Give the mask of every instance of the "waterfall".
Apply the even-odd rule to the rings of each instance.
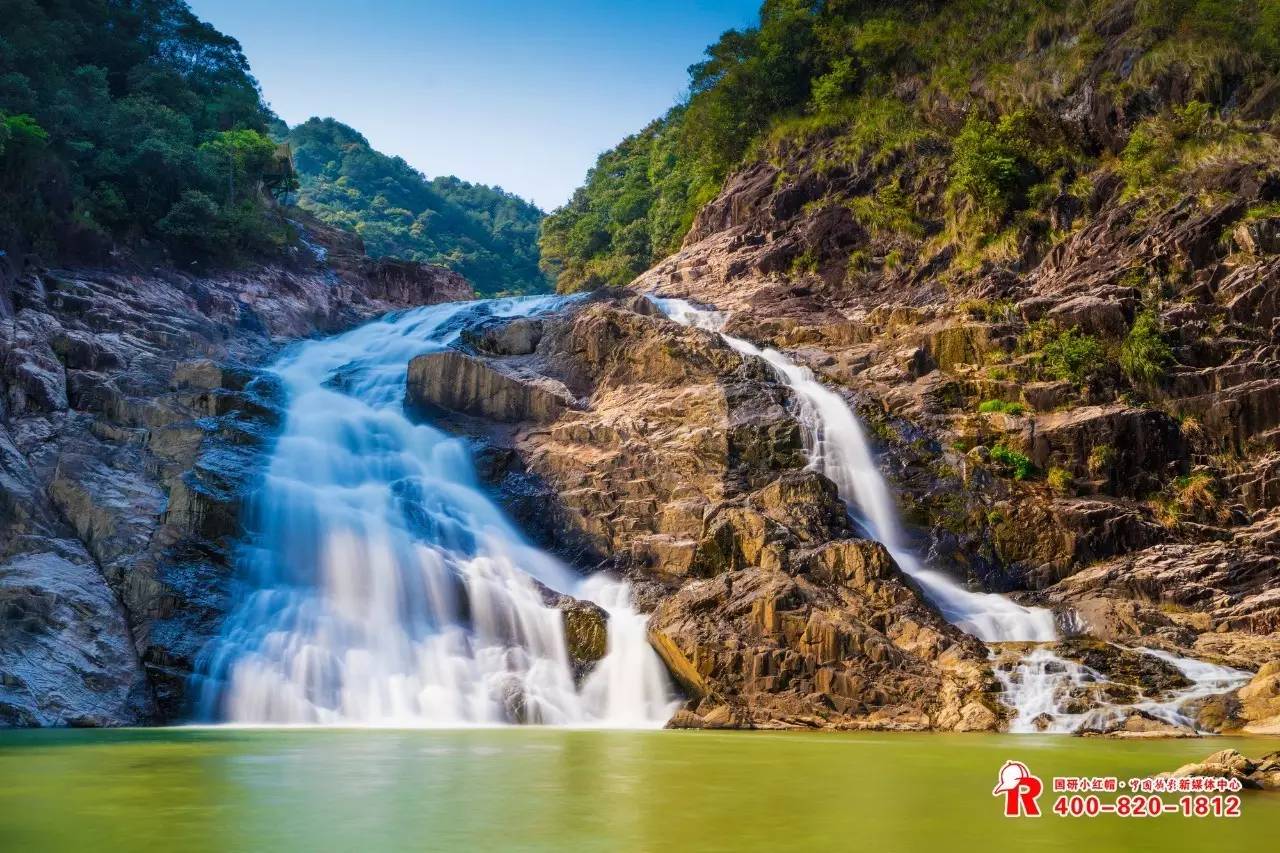
[[[925,567],[906,545],[889,487],[880,472],[858,418],[843,398],[817,381],[812,372],[773,349],[763,348],[725,333],[726,314],[694,306],[684,299],[652,298],[662,311],[675,322],[716,333],[741,355],[763,359],[796,397],[799,420],[804,430],[810,465],[832,479],[856,520],[893,555],[899,566],[918,583],[925,595],[951,623],[989,643],[1017,641],[1047,643],[1058,639],[1053,615],[1048,609],[1023,607],[999,595],[969,592],[943,573]],[[1177,727],[1197,728],[1186,707],[1196,700],[1227,692],[1247,682],[1250,674],[1144,647],[1131,650],[1160,658],[1180,670],[1191,685],[1162,697],[1144,697],[1128,705],[1119,705],[1098,698],[1096,690],[1107,682],[1106,677],[1041,645],[1021,657],[1014,666],[994,668],[1003,689],[1002,700],[1014,711],[1009,732],[1072,732],[1083,728],[1103,730],[1137,710]]]
[[[941,572],[925,567],[906,546],[890,489],[878,468],[858,418],[842,397],[817,381],[810,370],[793,362],[775,349],[763,349],[724,332],[725,314],[697,307],[682,299],[653,299],[671,320],[719,334],[729,346],[746,356],[762,358],[794,394],[798,405],[798,418],[804,430],[810,466],[829,477],[852,512],[859,514],[870,536],[883,544],[901,568],[918,583],[926,596],[950,622],[985,641],[1052,641],[1057,636],[1052,613],[1046,609],[1023,607],[1000,595],[970,592]]]
[[[1118,647],[1156,657],[1177,668],[1191,684],[1161,697],[1143,697],[1131,703],[1112,703],[1090,693],[1090,688],[1101,688],[1109,678],[1089,667],[1064,658],[1047,648],[1034,648],[1011,668],[995,667],[994,672],[1004,688],[1004,700],[1016,713],[1009,726],[1010,733],[1030,733],[1034,732],[1065,733],[1080,730],[1104,730],[1123,721],[1132,711],[1142,712],[1170,725],[1198,731],[1198,726],[1188,711],[1190,703],[1238,688],[1250,680],[1251,673],[1178,656],[1160,649]]]
[[[204,718],[240,723],[417,726],[450,726],[520,722],[565,725],[661,726],[675,709],[665,670],[647,641],[644,617],[633,610],[625,583],[598,576],[584,580],[549,555],[529,545],[481,489],[463,441],[406,417],[403,405],[409,359],[447,346],[467,323],[484,316],[516,316],[543,312],[563,303],[554,296],[421,307],[373,322],[340,336],[297,344],[272,366],[288,396],[284,426],[250,507],[241,563],[246,587],[218,639],[202,653],[195,684]],[[567,654],[561,613],[543,600],[547,588],[597,602],[610,614],[606,655],[579,688]]]

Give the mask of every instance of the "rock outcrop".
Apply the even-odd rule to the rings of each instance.
[[[538,423],[550,423],[577,403],[563,385],[553,380],[520,371],[516,368],[499,368],[459,352],[450,350],[418,356],[409,364],[407,400],[411,408],[422,414],[430,414],[434,409],[459,412],[505,423],[527,421]]]
[[[650,640],[690,699],[671,725],[702,727],[835,727],[992,729],[1002,721],[983,645],[943,621],[879,544],[857,539],[833,483],[807,468],[801,430],[789,408],[789,394],[762,362],[741,357],[715,335],[667,321],[644,298],[606,293],[542,319],[531,352],[526,331],[490,323],[461,337],[462,350],[415,359],[406,402],[439,418],[444,408],[460,416],[445,422],[488,443],[481,461],[507,454],[503,465],[482,467],[519,518],[543,531],[540,539],[585,566],[604,565],[629,577],[643,608],[651,609]],[[555,412],[527,402],[550,384],[566,390],[566,403]],[[476,397],[521,402],[484,410]],[[502,393],[474,393],[478,383]],[[523,508],[534,492],[537,513]]]
[[[1167,778],[1205,777],[1236,780],[1244,788],[1268,790],[1280,790],[1280,752],[1273,752],[1256,759],[1250,759],[1233,749],[1226,749],[1212,754],[1203,761],[1184,765],[1176,770],[1162,775]]]
[[[187,711],[185,688],[197,654],[222,619],[232,578],[231,549],[240,532],[238,508],[277,425],[280,388],[258,369],[288,339],[340,330],[390,309],[470,297],[467,281],[441,268],[368,260],[357,242],[321,228],[311,235],[316,257],[304,254],[289,263],[211,276],[131,269],[35,269],[5,277],[0,297],[0,680],[0,725],[116,725],[176,719]]]
[[[962,213],[947,194],[947,159],[930,150],[880,159],[848,157],[843,139],[817,133],[776,146],[768,160],[746,164],[698,214],[680,250],[638,277],[631,287],[654,295],[687,298],[730,312],[728,331],[781,350],[851,397],[872,432],[906,519],[925,541],[922,548],[986,590],[1025,593],[1078,617],[1082,630],[1118,641],[1150,636],[1188,653],[1213,647],[1210,656],[1254,669],[1267,660],[1277,635],[1276,511],[1280,509],[1280,348],[1276,340],[1280,266],[1269,209],[1280,197],[1280,178],[1272,165],[1251,158],[1187,168],[1160,203],[1126,196],[1123,177],[1102,166],[1086,177],[1092,194],[1040,211],[1001,224],[1012,244],[1004,254],[978,252],[943,226]],[[910,230],[861,214],[895,193],[906,193]],[[1140,326],[1158,337],[1150,365],[1125,363],[1126,346]],[[1060,350],[1086,339],[1084,362],[1067,364]]]
[[[880,544],[861,540],[835,540],[815,549],[790,551],[784,566],[747,565],[690,583],[660,603],[649,627],[653,644],[690,698],[688,713],[674,722],[681,727],[702,727],[726,705],[735,726],[983,730],[995,729],[1002,716],[992,698],[981,644],[947,624],[921,597]]]

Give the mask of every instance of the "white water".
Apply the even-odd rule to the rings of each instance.
[[[284,355],[274,367],[288,394],[287,418],[251,511],[250,540],[244,552],[249,588],[221,635],[202,656],[198,687],[205,718],[239,723],[416,726],[485,725],[511,722],[605,726],[661,726],[675,709],[665,669],[647,642],[644,617],[633,610],[626,585],[599,575],[584,581],[552,557],[527,544],[479,486],[464,442],[405,417],[403,403],[409,359],[450,343],[465,320],[487,314],[511,316],[541,312],[558,304],[555,296],[424,307],[371,323],[339,337],[304,343]],[[607,654],[579,688],[574,685],[559,610],[546,606],[535,582],[597,602],[610,614]]]
[[[1178,656],[1156,649],[1136,648],[1128,650],[1156,657],[1176,667],[1192,684],[1162,697],[1144,697],[1131,704],[1116,704],[1087,697],[1090,707],[1085,711],[1071,711],[1071,705],[1079,703],[1089,685],[1107,683],[1107,677],[1089,667],[1063,658],[1048,648],[1035,648],[1010,670],[996,668],[995,672],[1004,687],[1004,701],[1017,712],[1008,729],[1012,733],[1068,733],[1083,729],[1104,730],[1121,722],[1133,711],[1140,711],[1171,725],[1193,730],[1199,730],[1187,707],[1194,701],[1227,692],[1244,684],[1252,677],[1250,673]]]
[[[1084,723],[1092,711],[1073,713],[1066,707],[1073,691],[1092,683],[1105,682],[1105,678],[1089,668],[1061,657],[1049,649],[1041,647],[1032,650],[1011,670],[993,669],[1003,688],[1002,700],[1016,712],[1009,725],[1009,733],[1032,733],[1036,732],[1065,733],[1074,731]]]
[[[1014,641],[1051,641],[1057,637],[1052,613],[1046,609],[1023,607],[999,595],[970,592],[942,573],[925,567],[906,546],[890,490],[875,461],[860,422],[844,399],[817,381],[810,370],[794,363],[775,349],[762,349],[742,339],[724,333],[725,314],[697,307],[681,299],[654,299],[658,306],[672,321],[718,333],[728,345],[744,355],[764,359],[794,393],[799,405],[798,418],[804,428],[811,466],[829,476],[850,508],[860,513],[871,536],[885,545],[902,569],[913,578],[948,621],[987,642]]]

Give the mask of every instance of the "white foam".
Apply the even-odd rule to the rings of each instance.
[[[197,684],[204,718],[243,724],[371,725],[404,727],[494,725],[518,721],[556,725],[661,726],[673,710],[672,690],[623,583],[599,577],[584,582],[560,562],[528,544],[481,489],[463,441],[407,418],[403,409],[408,361],[454,341],[463,321],[487,315],[518,316],[548,310],[561,302],[554,296],[423,307],[374,322],[343,335],[295,346],[273,366],[288,394],[286,420],[252,504],[242,562],[248,586],[220,636],[201,656]],[[546,606],[536,583],[598,601],[610,614],[607,654],[580,690],[574,683],[559,610]]]

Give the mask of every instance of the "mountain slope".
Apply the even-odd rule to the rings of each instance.
[[[541,292],[550,287],[538,266],[537,234],[543,213],[533,205],[501,189],[468,183],[452,176],[428,180],[399,157],[389,157],[371,148],[367,140],[353,129],[332,119],[312,119],[290,130],[287,136],[300,182],[299,205],[326,222],[352,229],[361,236],[371,257],[392,257],[444,265],[467,276],[482,294]]]
[[[622,284],[675,249],[697,211],[735,171],[762,161],[783,168],[808,155],[823,175],[836,178],[870,165],[874,180],[836,200],[875,236],[871,247],[828,259],[824,277],[878,275],[886,256],[895,267],[910,267],[923,247],[930,255],[951,246],[961,263],[947,275],[1013,259],[1021,247],[1043,253],[1058,226],[1051,208],[1060,198],[1087,199],[1100,168],[1120,173],[1128,193],[1168,200],[1170,184],[1189,168],[1231,149],[1257,148],[1256,160],[1267,157],[1274,137],[1266,127],[1280,101],[1280,5],[1273,0],[1059,0],[1049,3],[984,0],[910,3],[767,0],[757,27],[726,33],[690,71],[690,95],[684,104],[602,157],[569,203],[546,218],[542,234],[544,264],[557,275],[561,291]],[[806,195],[797,204],[818,204],[822,198]]]
[[[293,232],[276,212],[269,196],[292,186],[287,160],[265,133],[271,118],[237,42],[197,19],[182,0],[130,3],[78,0],[52,4],[18,0],[0,0],[0,211],[0,246],[13,255],[34,250],[49,260],[59,257],[103,258],[115,243],[138,250],[159,244],[181,257],[226,260],[275,250],[293,241]]]
[[[584,188],[543,226],[544,262],[560,270],[562,290],[625,283],[646,245],[654,264],[632,282],[637,289],[709,303],[732,312],[732,333],[785,351],[859,406],[921,554],[974,586],[1052,605],[1095,637],[1180,649],[1192,656],[1252,667],[1280,653],[1276,532],[1280,527],[1280,129],[1280,4],[1263,0],[1026,2],[969,0],[951,3],[765,3],[759,28],[725,36],[694,71],[691,99],[656,127],[670,155],[628,170],[643,133],[604,155]],[[673,255],[655,232],[653,210],[682,198],[691,224]],[[700,205],[697,181],[713,181],[719,195]]]

